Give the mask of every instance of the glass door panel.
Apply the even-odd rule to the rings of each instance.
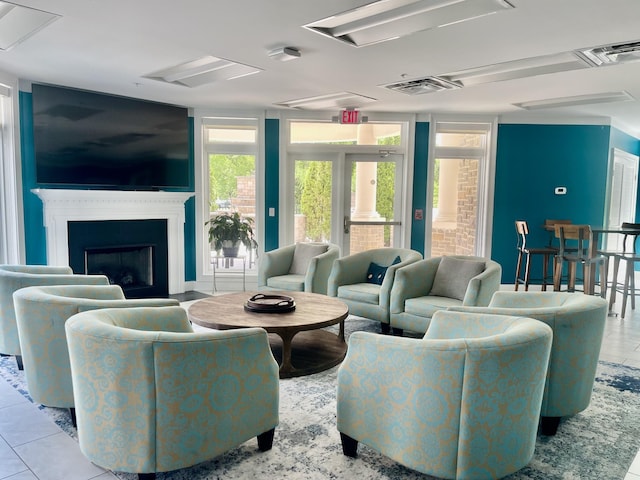
[[[332,190],[332,162],[319,160],[295,160],[295,194],[294,242],[331,242],[332,199],[334,196]]]
[[[402,155],[384,153],[379,155],[347,155],[346,167],[349,191],[345,198],[343,244],[343,254],[351,254],[371,249],[400,245],[400,233],[401,203],[399,195],[401,190],[399,173],[402,163]]]

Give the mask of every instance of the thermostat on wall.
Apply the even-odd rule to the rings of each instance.
[[[563,186],[558,186],[560,187],[555,187],[555,194],[558,195],[565,195],[567,192],[567,188]]]

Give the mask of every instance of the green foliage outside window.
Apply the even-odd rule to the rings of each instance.
[[[331,180],[332,163],[325,161],[314,161],[304,162],[296,162],[296,176],[295,180],[296,198],[296,212],[306,215],[306,236],[313,241],[325,241],[330,238],[331,220],[331,203],[332,199]]]
[[[209,204],[212,211],[218,210],[218,201],[225,202],[237,196],[237,183],[236,178],[242,176],[255,175],[255,157],[251,155],[211,154],[209,157]]]

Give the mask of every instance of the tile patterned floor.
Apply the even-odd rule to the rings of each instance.
[[[45,415],[29,402],[6,382],[0,380],[0,480],[105,480],[117,478],[114,475],[90,463],[80,452],[76,441],[64,433]],[[636,311],[628,309],[627,318],[621,319],[616,316],[608,317],[600,358],[604,360],[628,365],[640,368],[640,305]],[[624,480],[640,480],[640,451],[628,472]],[[185,296],[185,307],[194,299]]]

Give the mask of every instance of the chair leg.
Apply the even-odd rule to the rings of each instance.
[[[549,258],[550,260],[549,254],[545,253],[544,255],[543,253],[543,259],[542,288],[541,286],[542,291],[546,291],[547,287],[548,270]]]
[[[522,260],[522,252],[523,251],[519,250],[517,261],[515,279],[515,291],[518,291],[518,289],[520,281],[520,276]]]
[[[15,355],[15,357],[18,369],[19,370],[21,371],[24,370],[22,355]]]
[[[626,305],[628,297],[629,290],[630,274],[630,265],[634,265],[632,262],[626,261],[625,276],[623,291],[623,296],[621,314],[621,318],[625,318],[626,309]]]
[[[258,446],[260,451],[264,452],[269,450],[272,448],[275,430],[275,428],[272,429],[257,436]]]
[[[562,274],[562,260],[557,258],[556,259],[554,263],[554,291],[560,291],[561,282]]]
[[[631,302],[631,306],[632,310],[635,310],[635,263],[630,260],[628,261],[629,265],[630,286]]]
[[[540,434],[547,436],[551,436],[556,434],[560,421],[561,417],[546,417],[542,416],[540,423]]]
[[[528,291],[530,278],[530,272],[531,256],[528,252],[526,256],[525,273],[525,291]]]
[[[612,282],[612,289],[610,297],[609,310],[611,311],[613,310],[613,306],[616,300],[616,296],[618,288],[618,283],[617,279],[619,270],[620,257],[614,257],[614,262]]]
[[[350,457],[355,458],[357,457],[357,453],[358,441],[340,432],[341,442],[342,444],[343,454]]]

